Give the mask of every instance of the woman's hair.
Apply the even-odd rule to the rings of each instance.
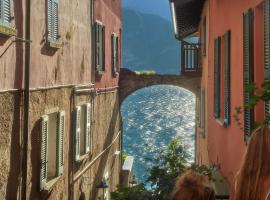
[[[235,185],[236,189],[235,200],[261,200],[263,197],[264,188],[263,185],[265,180],[270,174],[270,132],[269,128],[262,127],[254,131],[249,142],[242,166],[236,179],[236,183]]]
[[[206,176],[200,174],[191,170],[188,170],[184,175],[179,178],[177,182],[173,193],[172,194],[172,200],[213,200],[214,198],[214,192],[212,188],[211,190],[209,178]]]

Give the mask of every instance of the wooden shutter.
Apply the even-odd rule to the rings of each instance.
[[[101,36],[102,40],[101,45],[102,49],[101,47],[101,71],[105,71],[105,26],[101,26]]]
[[[80,158],[80,135],[81,129],[80,125],[81,121],[81,107],[79,106],[77,106],[75,110],[75,141],[74,139],[75,143],[74,145],[75,147],[75,159],[77,162]]]
[[[225,56],[224,54],[225,62],[225,77],[224,82],[225,80],[224,87],[225,85],[224,92],[224,113],[224,125],[227,126],[230,124],[230,96],[231,92],[230,81],[231,81],[230,74],[230,31],[227,31],[224,37],[225,41]]]
[[[248,11],[244,13],[243,18],[243,69],[244,75],[243,73],[244,85],[244,104],[246,104],[250,102],[251,96],[252,95],[250,92],[246,91],[246,87],[254,82],[253,70],[254,64],[254,46],[253,48],[254,40],[253,33],[254,29],[253,24],[253,14],[252,10],[248,10]],[[253,127],[254,119],[254,113],[253,109],[245,108],[244,111],[244,130],[245,138],[247,138],[250,134]]]
[[[65,113],[63,111],[58,114],[57,135],[57,160],[58,172],[58,176],[59,176],[63,174],[64,162],[64,139],[65,117]]]
[[[104,53],[103,54],[104,46],[104,28],[100,23],[96,22],[95,29],[96,29],[95,34],[96,42],[96,69],[97,71],[101,71],[103,70],[104,58],[103,59]]]
[[[112,34],[112,71],[114,75],[117,71],[118,59],[118,37],[114,34]]]
[[[3,0],[3,22],[8,25],[9,25],[10,21],[10,0]]]
[[[52,36],[54,41],[58,40],[59,30],[59,1],[57,0],[53,0],[52,14],[53,18],[53,34]]]
[[[47,37],[48,41],[51,41],[53,38],[53,27],[52,29],[53,21],[52,10],[53,10],[52,6],[53,4],[53,0],[47,0]]]
[[[86,113],[85,120],[86,118],[85,129],[85,151],[87,154],[90,150],[91,146],[91,105],[89,104],[86,105],[86,110],[85,115]]]
[[[206,42],[207,38],[206,36],[207,32],[206,27],[207,29],[206,24],[206,16],[204,16],[203,21],[203,55],[206,56],[206,45],[207,45],[206,43],[207,41]]]
[[[42,190],[44,189],[47,182],[47,178],[48,160],[48,130],[49,132],[48,125],[49,121],[48,120],[48,116],[46,115],[41,118],[41,146],[40,169],[40,190]]]
[[[265,0],[264,3],[264,62],[265,74],[265,81],[270,81],[270,0]],[[270,101],[266,101],[265,104],[265,115],[266,117],[270,115]]]
[[[221,44],[221,39],[219,36],[216,40],[215,38],[214,56],[214,117],[216,118],[220,118],[220,66]]]

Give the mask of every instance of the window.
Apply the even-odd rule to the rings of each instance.
[[[47,0],[47,38],[48,42],[56,42],[59,38],[60,37],[59,34],[59,0]]]
[[[105,28],[100,22],[96,22],[95,27],[95,44],[96,62],[96,70],[99,72],[101,72],[105,70],[105,61],[104,57],[105,55],[104,51],[105,45]]]
[[[75,117],[74,121],[75,125],[75,151],[75,159],[76,161],[80,161],[82,156],[90,152],[91,146],[91,105],[89,104],[88,104],[81,106],[77,106],[75,110]]]
[[[0,0],[0,23],[4,25],[10,26],[10,18],[11,20],[10,11],[10,0]]]
[[[243,18],[243,71],[243,76],[244,104],[250,103],[252,93],[247,90],[247,86],[254,83],[254,40],[253,36],[254,32],[253,25],[253,12],[251,9],[244,13]],[[244,130],[245,138],[246,140],[249,136],[254,125],[254,111],[253,109],[245,108],[244,111]]]
[[[206,25],[207,27],[206,20],[206,16],[204,16],[203,19],[203,55],[206,56],[206,47],[207,43],[206,45],[207,39],[207,34],[206,36],[207,32],[206,27],[207,29]]]
[[[65,115],[63,111],[59,113],[54,113],[46,115],[41,118],[41,156],[40,179],[40,190],[44,190],[49,182],[57,177],[61,176],[63,174],[64,160],[63,155],[64,135],[65,119]]]
[[[227,127],[230,123],[230,89],[230,35],[230,31],[228,31],[222,36],[224,37],[219,37],[215,40],[214,59],[214,114],[215,118],[219,120],[224,127]]]
[[[265,0],[264,3],[264,70],[265,68],[264,73],[265,79],[266,81],[270,81],[270,16],[270,0]],[[265,102],[265,117],[269,117],[270,113],[270,101],[266,101],[268,102]]]
[[[118,36],[117,38],[116,34],[112,34],[112,73],[115,74],[116,74],[116,73],[118,70],[119,61],[118,58],[119,60],[118,44]]]

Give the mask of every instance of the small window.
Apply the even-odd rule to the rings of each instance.
[[[119,60],[118,61],[119,57],[118,47],[119,43],[118,45],[118,40],[119,40],[116,34],[112,34],[112,73],[115,74],[116,74],[118,70]]]
[[[91,148],[91,105],[89,104],[88,104],[81,106],[77,106],[75,110],[75,116],[74,120],[75,126],[75,145],[74,143],[75,149],[75,159],[76,161],[80,161],[82,156],[90,152]]]
[[[96,64],[96,70],[99,72],[105,71],[105,61],[104,57],[105,55],[104,51],[105,45],[105,35],[104,37],[105,32],[105,28],[100,22],[96,22],[95,27],[95,47],[96,59],[95,60]]]
[[[63,111],[59,113],[54,113],[47,115],[43,116],[41,120],[41,157],[40,180],[40,190],[46,189],[47,183],[63,174],[63,170],[64,162],[63,157],[64,133],[65,119],[65,115]]]
[[[10,0],[0,0],[0,24],[8,26],[10,26],[10,21],[11,17],[10,10]]]
[[[60,37],[59,34],[59,0],[47,0],[47,38],[48,42],[56,42],[59,38]]]

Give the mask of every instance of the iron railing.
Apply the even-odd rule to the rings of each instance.
[[[200,62],[199,63],[200,57],[199,45],[197,44],[193,44],[183,43],[182,41],[181,50],[181,72],[187,73],[190,72],[197,72],[199,68]]]

